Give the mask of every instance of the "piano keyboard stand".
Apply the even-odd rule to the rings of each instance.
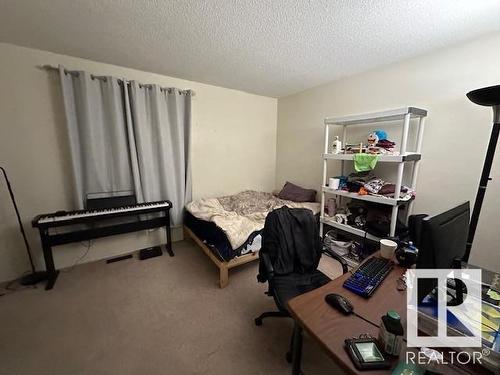
[[[52,247],[71,243],[75,243],[115,235],[162,227],[166,228],[166,249],[169,255],[173,257],[170,222],[170,209],[172,205],[170,201],[161,201],[137,204],[125,207],[91,210],[83,210],[70,212],[60,211],[50,214],[40,215],[33,219],[32,226],[39,229],[45,265],[48,274],[46,290],[52,289],[57,279],[59,272],[55,267],[53,256]],[[93,226],[92,224],[107,220],[127,216],[132,216],[139,219],[137,221],[114,224],[106,226]],[[91,224],[82,229],[51,233],[49,229],[70,226],[76,224]]]

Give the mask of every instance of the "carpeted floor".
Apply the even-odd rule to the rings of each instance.
[[[291,368],[284,359],[290,337],[292,321],[287,319],[270,319],[257,328],[252,320],[262,312],[274,309],[273,300],[264,294],[265,285],[256,283],[257,261],[230,272],[230,285],[222,290],[218,288],[216,268],[193,243],[182,241],[174,244],[175,257],[164,256],[143,261],[132,259],[110,264],[103,261],[77,266],[69,272],[62,272],[54,289],[48,293],[41,288],[17,291],[0,298],[0,374],[18,375],[31,374],[44,375],[99,374],[163,374],[182,375],[186,374],[227,375],[290,374]],[[306,337],[304,342],[303,371],[305,375],[341,373],[316,344]]]

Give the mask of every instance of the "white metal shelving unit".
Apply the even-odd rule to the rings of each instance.
[[[402,121],[402,132],[399,155],[379,155],[378,163],[391,163],[397,165],[397,177],[395,185],[395,192],[400,192],[402,184],[405,162],[414,162],[411,179],[411,188],[415,190],[418,174],[420,161],[425,119],[427,115],[427,110],[411,107],[406,107],[397,109],[372,113],[331,118],[325,118],[324,122],[325,130],[325,138],[323,160],[323,177],[321,199],[321,209],[320,232],[323,236],[323,225],[325,224],[361,237],[376,241],[380,239],[358,228],[336,222],[330,217],[325,215],[324,209],[325,203],[325,195],[330,194],[338,196],[378,203],[392,206],[391,222],[389,236],[394,236],[395,232],[399,206],[408,203],[407,217],[411,212],[414,200],[404,201],[399,199],[382,197],[370,195],[361,195],[340,190],[335,190],[327,186],[327,168],[329,160],[337,160],[342,162],[342,175],[345,175],[345,163],[354,159],[354,154],[335,154],[329,153],[329,134],[330,126],[343,126],[342,145],[345,146],[347,135],[347,127],[356,125],[395,121]],[[411,119],[418,119],[418,128],[416,146],[416,150],[411,152],[407,150],[408,137]]]

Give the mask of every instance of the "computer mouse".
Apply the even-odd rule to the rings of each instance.
[[[346,315],[353,313],[354,309],[351,303],[344,297],[338,294],[336,294],[332,293],[325,296],[325,301],[331,306]]]

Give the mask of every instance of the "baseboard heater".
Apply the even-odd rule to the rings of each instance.
[[[108,264],[124,260],[128,259],[133,258],[133,256],[132,254],[128,254],[128,255],[121,256],[106,260],[107,265]]]

